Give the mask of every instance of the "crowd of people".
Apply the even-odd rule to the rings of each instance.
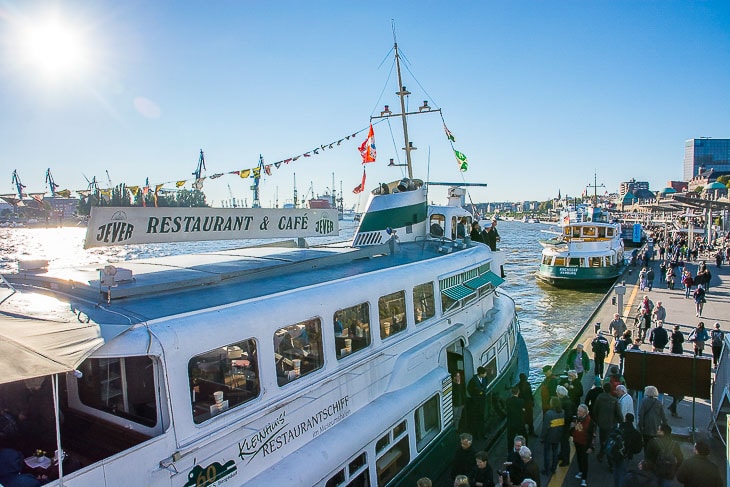
[[[719,468],[708,459],[710,451],[708,440],[700,438],[694,442],[692,457],[685,458],[679,445],[673,438],[667,415],[678,416],[677,407],[683,397],[672,397],[671,406],[665,407],[657,387],[649,385],[641,391],[632,390],[623,375],[625,354],[648,343],[652,352],[683,354],[687,342],[695,356],[703,356],[707,344],[711,345],[714,367],[718,364],[725,335],[717,321],[710,332],[700,320],[686,337],[681,326],[667,321],[667,310],[659,299],[655,304],[648,293],[640,299],[633,329],[629,328],[619,313],[615,313],[606,333],[599,329],[590,345],[592,358],[580,343],[567,354],[567,372],[557,376],[550,365],[543,368],[544,378],[538,394],[542,407],[542,421],[537,429],[533,424],[533,390],[524,374],[512,390],[505,407],[507,440],[507,454],[503,463],[491,466],[486,451],[475,451],[473,441],[485,434],[476,424],[470,432],[460,431],[460,443],[450,471],[455,487],[490,487],[501,486],[539,487],[547,485],[557,469],[567,467],[574,450],[578,468],[576,479],[584,487],[588,485],[589,459],[593,454],[598,463],[604,465],[615,487],[668,487],[674,479],[687,487],[721,487],[722,479]],[[686,299],[692,299],[697,317],[702,318],[712,275],[705,261],[697,260],[701,253],[707,253],[708,246],[699,239],[691,245],[681,235],[674,239],[660,234],[652,246],[634,255],[641,268],[637,282],[642,292],[651,293],[655,286],[671,290],[681,286]],[[455,418],[461,418],[466,403],[478,409],[486,391],[481,388],[486,371],[480,367],[463,392],[455,401]],[[472,240],[485,242],[486,236],[493,232],[491,223],[483,231],[475,221],[471,234]],[[716,250],[714,263],[719,267],[730,259],[730,245]],[[582,378],[590,373],[593,365],[593,387],[584,392]],[[618,364],[605,364],[612,351],[618,358]],[[431,487],[431,481],[425,478],[418,481],[418,487]],[[697,262],[697,272],[693,275],[686,262]],[[532,441],[542,444],[537,458]]]

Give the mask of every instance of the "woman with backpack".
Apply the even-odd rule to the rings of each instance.
[[[696,316],[701,317],[703,309],[704,304],[706,301],[705,294],[705,290],[699,285],[694,292],[693,296],[696,306]]]

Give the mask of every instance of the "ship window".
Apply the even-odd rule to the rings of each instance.
[[[415,313],[415,323],[418,324],[434,316],[435,311],[434,287],[432,282],[428,282],[414,287],[413,292],[413,301]]]
[[[452,216],[451,221],[451,238],[452,240],[456,240],[457,236],[457,220],[456,216]]]
[[[358,456],[353,459],[348,466],[348,470],[351,477],[361,468],[366,465],[366,453],[364,452]]]
[[[371,342],[371,337],[369,313],[369,303],[363,303],[351,307],[339,310],[334,314],[333,323],[334,321],[336,355],[338,359],[342,358],[369,346]]]
[[[274,335],[274,348],[275,352],[277,380],[279,387],[284,385],[321,368],[324,362],[322,348],[321,323],[319,318],[315,318],[292,325],[277,330]]]
[[[157,405],[153,362],[150,357],[143,357],[95,358],[86,359],[79,367],[83,375],[78,381],[78,388],[79,398],[84,405],[151,427],[157,424]]]
[[[606,227],[598,227],[598,237],[601,238],[605,238],[606,236],[606,231],[607,231]]]
[[[440,214],[432,214],[429,221],[429,229],[431,237],[443,237],[444,235],[445,219],[444,215]]]
[[[581,260],[582,259],[573,257],[574,258],[569,258],[568,265],[568,266],[573,267],[580,267],[581,263]]]
[[[583,235],[587,237],[595,237],[596,235],[596,227],[583,227]]]
[[[606,231],[606,236],[611,238],[615,236],[614,229],[612,228],[607,228]]]
[[[572,227],[565,227],[563,231],[563,232],[565,236],[570,237],[572,232]]]
[[[345,485],[348,487],[369,487],[370,485],[367,467],[367,460],[366,453],[364,452],[359,455],[349,462],[348,467],[339,471],[334,475],[325,483],[325,487],[337,487]]]
[[[385,486],[391,480],[410,462],[408,439],[405,435],[402,439],[395,444],[376,460],[376,467],[379,487]]]
[[[437,436],[440,430],[440,415],[439,406],[440,404],[438,395],[435,395],[424,404],[415,410],[416,448],[420,452]]]
[[[337,487],[345,484],[345,472],[343,468],[342,470],[338,471],[335,475],[328,479],[324,486],[328,487]]]
[[[566,261],[565,257],[555,257],[554,265],[557,266],[565,266],[566,262]]]
[[[259,396],[260,390],[256,345],[254,339],[248,339],[192,357],[188,364],[194,422],[198,424],[225,410],[237,407]]]
[[[405,291],[398,291],[398,292],[379,297],[378,304],[381,338],[383,339],[401,332],[406,329],[407,322],[405,312]]]
[[[601,267],[602,259],[602,257],[590,257],[589,260],[590,263],[590,267]]]
[[[390,432],[379,439],[376,443],[376,453],[383,451],[383,450],[390,442]]]
[[[348,485],[348,487],[370,487],[369,473],[366,468],[365,470],[356,476]]]

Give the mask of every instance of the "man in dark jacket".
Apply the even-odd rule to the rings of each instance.
[[[594,419],[598,425],[599,431],[600,448],[597,457],[598,462],[603,460],[605,442],[610,432],[618,423],[622,421],[619,404],[617,398],[611,394],[611,386],[608,382],[603,385],[603,391],[597,398],[594,407],[595,415]]]
[[[678,469],[675,479],[686,487],[722,487],[722,478],[718,466],[711,462],[708,458],[709,452],[709,444],[704,440],[696,440],[694,447],[694,455],[683,462]]]
[[[649,340],[654,352],[662,352],[669,342],[669,336],[667,332],[663,327],[663,321],[657,321],[656,327],[652,329],[650,335]]]
[[[609,342],[603,335],[602,330],[599,330],[596,337],[592,341],[591,345],[594,356],[594,373],[596,376],[603,377],[604,371],[604,360],[609,351]]]
[[[472,445],[473,438],[471,434],[465,433],[460,434],[460,445],[456,452],[453,460],[451,473],[452,479],[459,475],[469,475],[471,472],[475,464],[475,457],[476,453],[473,448]]]
[[[525,401],[519,397],[519,388],[515,386],[511,390],[511,395],[506,401],[507,427],[507,451],[510,451],[513,447],[513,438],[518,435],[525,437],[527,433],[525,426],[524,417]]]
[[[487,372],[486,368],[479,366],[477,369],[477,374],[471,378],[467,386],[467,391],[470,398],[467,411],[470,418],[470,427],[477,437],[483,437],[485,433],[484,428],[484,418],[486,402],[486,394],[487,382],[486,378]],[[468,471],[461,474],[468,475]]]
[[[646,446],[645,453],[645,459],[651,462],[655,467],[659,484],[660,487],[670,484],[675,475],[672,472],[671,477],[662,477],[662,467],[658,463],[663,452],[668,452],[675,457],[677,466],[681,466],[684,459],[681,448],[677,442],[673,440],[671,436],[672,430],[671,426],[665,422],[660,425],[657,436],[650,440]]]

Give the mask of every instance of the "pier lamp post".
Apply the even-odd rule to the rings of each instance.
[[[615,286],[614,291],[616,299],[617,311],[619,314],[619,316],[622,316],[623,302],[623,298],[625,294],[626,290],[625,282],[622,281],[622,283]]]

